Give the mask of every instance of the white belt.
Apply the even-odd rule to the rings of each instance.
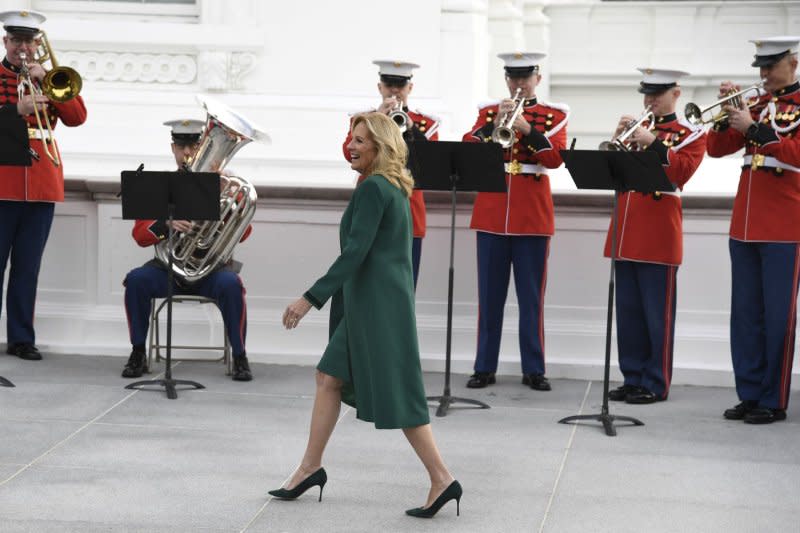
[[[507,162],[504,164],[505,172],[513,175],[518,174],[547,174],[547,168],[539,164],[533,164],[514,162]]]
[[[46,136],[43,136],[42,130],[35,128],[28,128],[28,136],[30,140],[46,140],[50,143],[50,139]]]
[[[789,165],[780,161],[773,157],[765,156],[762,154],[756,154],[754,155],[745,155],[743,159],[743,166],[750,166],[754,170],[761,167],[778,168],[788,170],[795,172],[800,172],[800,168]]]

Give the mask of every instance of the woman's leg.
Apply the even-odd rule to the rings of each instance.
[[[430,424],[409,428],[404,428],[403,431],[406,437],[428,472],[431,482],[431,486],[427,500],[424,508],[430,506],[435,500],[454,480],[444,463],[435,442]]]
[[[316,375],[316,393],[312,413],[308,443],[302,461],[285,486],[286,489],[291,489],[308,477],[321,467],[322,458],[325,448],[337,422],[340,411],[342,380],[318,371]]]

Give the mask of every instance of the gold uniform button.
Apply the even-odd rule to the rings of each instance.
[[[547,116],[547,118],[553,118],[554,115],[552,113],[548,113]]]
[[[514,148],[513,151],[514,154],[516,154],[520,151],[519,150],[518,148]]]
[[[494,110],[488,110],[487,113],[488,115],[492,115],[494,114]]]
[[[426,131],[426,127],[422,126],[420,127],[419,128],[420,132],[424,132],[423,133]]]
[[[776,174],[781,174],[783,173],[783,169],[779,167],[775,169]]]
[[[423,120],[420,121],[420,124],[424,126],[427,125],[427,121],[423,119]]]
[[[550,126],[552,125],[552,121],[551,120],[547,120],[545,123],[546,126]]]
[[[491,117],[487,117],[486,120],[487,123],[491,123],[493,121],[493,117],[489,116]]]

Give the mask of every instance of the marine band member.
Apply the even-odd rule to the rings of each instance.
[[[797,79],[799,37],[773,37],[753,41],[757,51],[752,66],[759,68],[759,77],[765,81],[763,94],[749,102],[749,109],[731,105],[722,106],[729,119],[717,123],[708,136],[708,154],[715,158],[746,149],[731,220],[729,245],[732,271],[731,352],[739,404],[723,413],[725,418],[755,424],[766,424],[785,419],[789,400],[791,373],[794,353],[798,282],[800,270],[800,142],[798,135],[800,120],[800,86]],[[739,88],[727,81],[720,84],[720,98]]]
[[[6,32],[3,38],[6,53],[0,68],[0,130],[12,129],[22,135],[16,142],[9,142],[9,138],[1,138],[2,151],[24,157],[31,156],[31,166],[0,166],[0,303],[6,265],[10,262],[6,299],[7,337],[7,353],[26,360],[39,360],[43,357],[35,345],[34,312],[39,272],[43,254],[53,220],[55,203],[64,201],[63,167],[57,143],[48,141],[46,128],[39,129],[34,113],[34,106],[39,110],[41,122],[47,115],[54,131],[59,121],[70,128],[85,123],[87,114],[83,99],[79,96],[62,103],[50,101],[47,96],[26,94],[18,100],[23,53],[33,85],[40,88],[46,70],[33,60],[39,45],[40,26],[45,22],[45,15],[32,11],[7,11],[0,13],[0,19]],[[54,158],[60,161],[58,165],[45,153],[45,142]]]
[[[247,329],[246,292],[238,272],[230,265],[225,265],[192,284],[182,283],[176,279],[173,289],[176,295],[186,294],[203,296],[215,300],[221,312],[233,355],[233,370],[232,379],[236,381],[249,381],[253,379],[246,354],[245,343]],[[149,324],[152,298],[164,298],[167,294],[168,273],[166,265],[155,258],[142,266],[131,270],[125,278],[125,304],[132,350],[128,361],[122,373],[123,378],[136,378],[148,371],[145,345]],[[175,120],[163,123],[172,129],[172,150],[178,170],[185,169],[188,160],[196,153],[205,122],[197,120]],[[153,246],[167,238],[169,221],[160,220],[137,220],[132,231],[133,237],[141,247]],[[185,232],[191,230],[193,222],[185,220],[173,220],[172,231]],[[243,242],[249,235],[252,227],[248,227],[241,239]]]
[[[661,162],[662,167],[673,187],[673,191],[651,193],[627,192],[620,195],[617,208],[617,228],[615,273],[617,342],[620,369],[624,376],[624,385],[609,392],[609,399],[636,404],[647,404],[667,399],[672,376],[677,270],[682,261],[682,212],[680,192],[702,161],[706,148],[706,137],[702,129],[677,116],[675,110],[681,91],[679,79],[689,74],[682,71],[648,68],[639,68],[643,76],[638,91],[644,95],[644,108],[649,108],[655,119],[655,124],[647,123],[637,127],[629,138],[632,149],[656,152]],[[614,136],[618,136],[640,117],[625,116],[620,119]],[[604,255],[610,258],[612,234],[609,226]]]
[[[474,372],[466,385],[471,388],[481,388],[494,383],[498,361],[504,310],[512,264],[519,308],[519,337],[523,377],[522,382],[535,390],[548,391],[551,387],[545,375],[543,307],[550,238],[554,231],[554,216],[548,169],[559,167],[563,162],[560,153],[566,146],[566,127],[569,111],[567,105],[539,102],[534,91],[541,80],[538,63],[546,56],[541,53],[509,53],[498,55],[505,63],[505,77],[510,96],[520,89],[520,98],[524,99],[523,110],[513,124],[516,142],[504,152],[507,193],[479,192],[475,200],[470,228],[477,230],[479,301],[478,341]],[[514,100],[509,99],[480,105],[477,121],[462,139],[467,142],[491,142],[497,120],[514,109]]]
[[[418,64],[396,60],[377,60],[372,62],[379,67],[379,80],[377,88],[382,100],[376,111],[389,115],[396,111],[403,111],[409,119],[403,137],[406,143],[432,141],[438,140],[438,131],[440,122],[438,118],[409,108],[409,97],[415,86],[411,80],[414,69],[419,68]],[[418,279],[422,242],[426,232],[426,212],[423,191],[419,189],[414,189],[409,200],[411,209],[413,226],[412,255],[412,265],[415,288]],[[343,144],[343,152],[346,160],[351,163],[351,156],[348,147],[353,135],[349,132]],[[359,183],[367,177],[359,176]],[[363,112],[375,111],[371,109]]]

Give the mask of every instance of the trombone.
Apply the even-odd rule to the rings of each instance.
[[[31,96],[45,95],[49,100],[62,103],[77,97],[82,87],[82,80],[79,74],[72,68],[58,65],[49,43],[45,32],[40,32],[40,50],[36,50],[34,60],[40,64],[50,61],[52,68],[46,73],[39,87],[35,84],[29,70],[27,54],[23,52],[19,54],[21,62],[18,89],[18,100],[22,100],[27,94]],[[47,110],[39,110],[40,104],[34,103],[34,111],[37,127],[40,132],[45,153],[55,166],[59,166],[60,162],[54,142],[52,125]]]
[[[523,110],[524,98],[520,97],[521,88],[517,88],[513,98],[514,106],[511,112],[505,113],[498,123],[491,136],[492,141],[500,144],[503,149],[510,148],[516,141],[516,136],[513,125],[517,118]]]
[[[727,105],[732,105],[740,109],[752,107],[756,102],[748,103],[743,99],[743,95],[752,91],[759,91],[763,89],[766,79],[763,79],[758,83],[744,89],[727,93],[724,97],[710,105],[702,108],[693,103],[688,103],[685,107],[684,113],[686,118],[691,124],[696,125],[715,123],[720,122],[728,118],[728,114],[720,109],[715,115],[713,109]]]
[[[655,117],[651,110],[652,106],[648,105],[640,117],[635,120],[629,121],[624,130],[610,141],[604,141],[599,144],[598,149],[602,151],[631,151],[632,148],[628,140],[635,130],[646,122],[650,122],[647,128],[651,132],[655,126]]]

